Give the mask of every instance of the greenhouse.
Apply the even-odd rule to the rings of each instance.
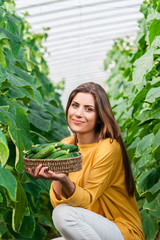
[[[80,1],[67,0],[29,1],[19,0],[0,0],[0,240],[18,239],[23,240],[51,240],[55,239],[96,240],[106,239],[143,240],[160,240],[160,235],[160,0],[154,0],[111,0],[102,1],[92,0]]]

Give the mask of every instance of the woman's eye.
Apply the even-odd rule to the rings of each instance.
[[[93,109],[92,108],[88,108],[85,110],[89,111],[93,111]]]
[[[73,103],[72,105],[74,108],[78,107],[77,104]]]

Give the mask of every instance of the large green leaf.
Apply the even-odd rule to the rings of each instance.
[[[51,126],[51,120],[46,119],[41,117],[40,114],[41,113],[34,110],[30,109],[30,112],[32,113],[28,114],[28,116],[30,123],[31,123],[37,128],[44,131],[49,131],[49,130]]]
[[[160,181],[158,182],[152,187],[147,191],[150,192],[153,194],[160,190]]]
[[[160,192],[155,198],[154,200],[148,203],[147,200],[144,205],[144,209],[146,209],[150,210],[155,211],[159,209],[160,209]]]
[[[156,168],[158,169],[150,169],[152,170],[142,172],[142,173],[137,181],[137,190],[139,194],[140,195],[141,195],[145,194],[148,190],[149,189],[155,185],[155,183],[157,183],[159,179],[159,174],[160,168]]]
[[[0,214],[0,237],[2,237],[2,236],[6,231],[7,233],[8,227],[7,229],[7,225],[3,218],[3,216],[4,215]]]
[[[159,131],[154,135],[153,140],[153,149],[156,149],[160,144],[160,128]]]
[[[1,27],[0,28],[0,39],[9,39],[10,41],[12,52],[13,56],[16,57],[19,51],[22,39],[22,38],[14,34],[13,34],[5,29]]]
[[[2,67],[6,68],[6,63],[5,56],[3,50],[3,43],[1,39],[0,41],[0,65],[2,65]]]
[[[9,150],[7,142],[5,136],[1,130],[0,128],[0,161],[2,166],[4,166],[6,163],[8,159],[9,155]]]
[[[20,235],[27,238],[31,238],[32,239],[35,229],[35,220],[33,215],[31,214],[28,216],[24,216],[23,222],[20,230]]]
[[[133,82],[136,88],[140,90],[141,88],[142,90],[142,86],[146,84],[145,77],[147,74],[152,68],[154,64],[153,63],[153,49],[149,49],[145,54],[134,62],[133,78]]]
[[[142,156],[138,161],[136,164],[136,167],[138,168],[145,167],[143,166],[147,165],[147,163],[151,161],[153,158],[154,157],[150,154],[146,154],[142,155]]]
[[[3,167],[1,168],[0,169],[0,186],[4,187],[7,191],[10,197],[13,201],[16,201],[17,184],[17,183],[16,179],[12,173]]]
[[[3,106],[0,106],[0,120],[2,123],[12,127],[17,128],[14,118],[13,114],[10,112],[9,111],[9,106],[7,105]]]
[[[150,46],[157,35],[158,37],[160,34],[160,19],[154,19],[150,26],[149,31],[149,40]]]
[[[160,87],[156,87],[158,88],[151,88],[149,92],[147,93],[145,101],[152,103],[156,101],[157,98],[157,100],[160,99]]]
[[[13,209],[12,220],[12,227],[15,232],[19,232],[22,225],[23,220],[28,207],[27,198],[24,190],[22,186],[19,182],[18,180],[17,189],[16,199],[15,208]]]
[[[149,133],[151,134],[144,136],[140,142],[138,144],[136,150],[136,157],[140,157],[141,156],[145,153],[147,153],[147,154],[151,152],[152,148],[151,147],[153,139],[153,133]]]
[[[145,210],[140,211],[142,222],[143,229],[145,236],[145,240],[154,240],[158,230],[158,224],[155,218],[151,217],[150,213],[148,212],[150,211],[143,209]]]
[[[15,108],[15,118],[16,124],[18,129],[17,129],[10,127],[9,128],[9,132],[12,139],[12,140],[16,146],[16,162],[15,164],[17,171],[21,171],[22,172],[24,170],[23,165],[23,151],[29,149],[32,145],[33,144],[31,140],[29,132],[30,128],[30,123],[29,125],[28,117],[26,113],[23,109],[19,108]]]

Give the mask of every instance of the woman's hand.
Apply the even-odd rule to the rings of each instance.
[[[30,175],[35,178],[42,178],[48,180],[57,180],[61,182],[62,180],[63,182],[66,176],[66,174],[64,173],[56,173],[50,170],[48,170],[48,167],[43,167],[41,163],[35,170],[35,172],[34,174],[30,168],[28,168],[28,170]]]

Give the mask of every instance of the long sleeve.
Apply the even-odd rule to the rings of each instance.
[[[54,206],[63,203],[68,203],[73,206],[77,206],[87,208],[94,204],[95,201],[101,196],[104,191],[112,185],[114,180],[114,176],[116,175],[117,168],[122,158],[121,150],[119,145],[120,144],[115,141],[111,144],[109,144],[105,142],[102,144],[100,146],[97,150],[94,156],[94,159],[90,160],[92,161],[92,165],[90,169],[89,174],[86,180],[86,185],[85,183],[84,187],[79,186],[75,181],[75,191],[71,197],[67,199],[65,198],[63,194],[61,194],[61,200],[57,200],[52,187],[51,187],[50,191],[51,201],[53,205]]]

